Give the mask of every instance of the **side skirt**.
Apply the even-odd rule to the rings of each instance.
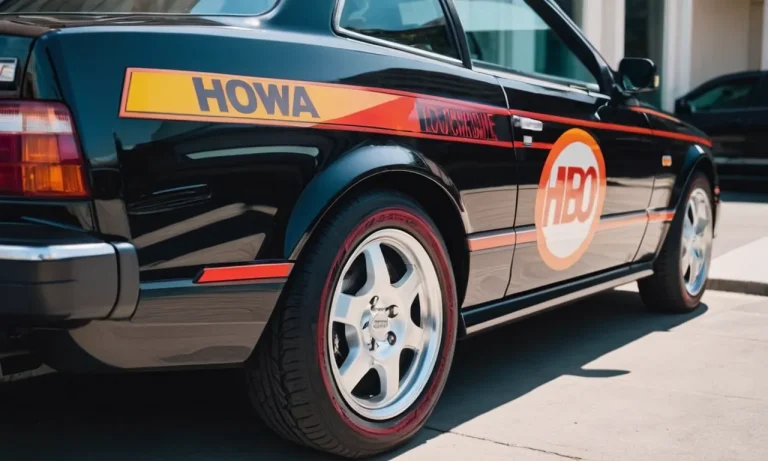
[[[499,300],[465,310],[462,315],[466,328],[466,337],[482,331],[507,324],[551,309],[652,275],[652,262],[634,264],[540,290]]]

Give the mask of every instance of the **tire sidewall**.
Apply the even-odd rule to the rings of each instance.
[[[444,387],[454,352],[458,311],[455,284],[449,256],[435,226],[424,212],[408,198],[395,194],[383,192],[367,196],[366,200],[354,202],[353,206],[344,209],[326,234],[331,241],[319,241],[314,243],[325,246],[310,268],[320,274],[328,275],[315,277],[323,281],[308,287],[307,299],[319,299],[319,304],[312,322],[308,324],[305,337],[313,339],[313,345],[305,344],[307,351],[314,351],[314,359],[310,363],[316,364],[310,375],[315,401],[328,427],[337,438],[348,446],[378,450],[371,445],[389,448],[407,440],[421,428],[433,410]],[[440,349],[431,375],[422,393],[406,412],[396,418],[385,421],[372,421],[361,417],[348,406],[336,387],[327,346],[328,318],[335,287],[348,260],[360,243],[373,233],[386,227],[404,231],[416,238],[428,253],[438,275],[443,301],[443,328]]]

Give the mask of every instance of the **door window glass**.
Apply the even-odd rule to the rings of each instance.
[[[451,57],[458,58],[458,53],[451,38],[445,14],[439,0],[345,0],[338,25],[346,29],[375,38],[381,39]]]
[[[528,74],[540,75],[584,83],[594,86],[599,82],[575,54],[525,0],[455,0],[455,4],[468,40],[471,55],[474,62]]]
[[[756,77],[752,78],[734,80],[722,83],[700,94],[689,101],[691,109],[695,112],[706,112],[720,110],[729,110],[759,107],[761,98],[760,95],[760,79]]]

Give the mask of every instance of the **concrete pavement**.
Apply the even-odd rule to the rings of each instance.
[[[768,271],[765,266],[768,259],[768,195],[749,193],[724,193],[718,228],[718,235],[714,243],[713,254],[714,258],[710,272],[710,280],[709,285],[711,289],[768,296]]]
[[[680,316],[647,313],[631,288],[610,292],[460,343],[449,383],[437,410],[417,439],[402,450],[378,459],[414,460],[437,459],[442,461],[493,460],[561,461],[571,459],[600,460],[768,460],[768,325],[768,298],[711,292],[705,298],[705,306],[695,313]],[[329,458],[278,440],[244,410],[246,406],[237,396],[235,372],[210,372],[81,377],[51,376],[0,388],[0,460],[97,460],[320,460]]]

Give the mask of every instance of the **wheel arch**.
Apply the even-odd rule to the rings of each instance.
[[[719,203],[719,181],[711,150],[706,149],[700,146],[691,146],[687,153],[680,173],[675,184],[670,205],[676,210],[680,209],[686,191],[696,172],[700,172],[704,173],[710,181],[713,188],[714,201],[713,206],[713,214],[714,224],[716,225],[718,219]]]
[[[303,249],[325,216],[334,208],[342,205],[347,198],[375,189],[386,189],[404,193],[420,204],[435,223],[445,242],[453,265],[458,300],[460,306],[466,291],[469,266],[469,255],[466,235],[470,233],[469,221],[461,201],[459,192],[448,176],[439,166],[416,151],[397,145],[365,146],[345,154],[317,175],[301,194],[288,221],[284,246],[284,258],[299,261]]]

